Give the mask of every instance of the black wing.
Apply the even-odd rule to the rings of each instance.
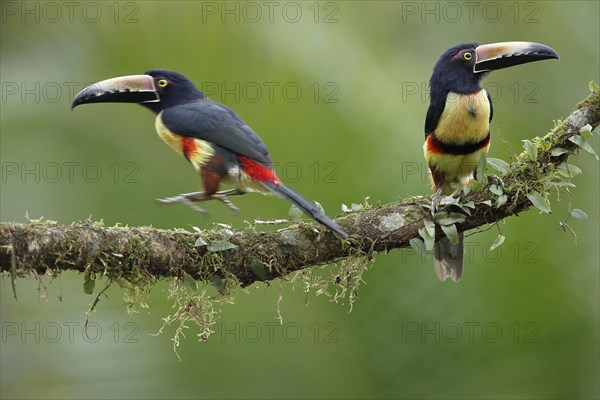
[[[265,144],[255,132],[231,109],[219,103],[208,100],[200,100],[191,103],[174,106],[163,111],[161,115],[163,124],[172,132],[183,136],[192,137],[207,141],[263,164],[271,164],[272,160]]]
[[[426,138],[433,133],[436,128],[440,118],[443,112],[445,107],[446,95],[440,96],[436,96],[432,94],[431,101],[426,115],[425,128],[425,136]]]

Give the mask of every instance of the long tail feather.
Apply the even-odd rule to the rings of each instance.
[[[464,241],[464,236],[462,232],[459,235],[459,240],[458,244],[452,244],[447,237],[435,243],[434,250],[434,265],[437,276],[441,281],[445,281],[449,277],[455,282],[459,282],[461,278],[463,269]]]
[[[334,221],[328,217],[313,203],[308,200],[298,193],[280,183],[259,182],[276,196],[289,201],[295,205],[307,215],[344,238],[348,237],[347,233]]]

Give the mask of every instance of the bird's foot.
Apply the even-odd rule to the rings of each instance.
[[[430,209],[432,217],[434,217],[440,204],[441,198],[441,193],[442,191],[440,187],[432,196],[432,198],[431,209]]]
[[[155,200],[161,204],[172,204],[179,203],[187,205],[199,213],[207,215],[208,211],[194,204],[194,202],[205,201],[210,200],[210,196],[206,196],[204,192],[194,192],[166,198],[162,198]]]
[[[238,189],[230,189],[228,190],[221,191],[209,196],[203,192],[194,192],[166,198],[157,199],[157,202],[161,204],[172,204],[179,203],[187,205],[196,211],[203,214],[209,214],[206,210],[193,203],[196,202],[201,202],[215,199],[222,202],[236,214],[240,211],[226,196],[241,195],[246,193]]]
[[[245,191],[235,188],[231,189],[220,191],[211,196],[213,198],[219,200],[222,202],[236,214],[241,210],[233,204],[228,198],[228,196],[242,195],[246,193]]]
[[[488,175],[487,176],[488,180],[492,182],[498,186],[503,187],[504,187],[504,183],[502,179],[498,176],[494,174],[490,174]]]
[[[219,200],[224,203],[227,207],[231,209],[234,214],[235,214],[239,213],[240,209],[237,207],[228,199],[226,194],[222,194],[220,192],[216,193],[212,196],[215,199]]]

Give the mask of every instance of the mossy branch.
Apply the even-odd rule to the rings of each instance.
[[[352,237],[344,242],[319,226],[302,222],[295,226],[275,232],[258,232],[253,229],[235,231],[227,241],[238,247],[220,251],[209,251],[207,246],[194,247],[199,236],[207,243],[223,243],[223,231],[218,229],[194,233],[183,230],[162,230],[149,227],[105,227],[98,223],[84,221],[65,226],[53,222],[32,220],[25,223],[0,222],[0,271],[14,271],[16,257],[16,272],[21,275],[31,272],[44,273],[48,270],[56,272],[72,270],[93,274],[100,273],[115,279],[124,279],[134,285],[135,277],[144,276],[148,278],[189,277],[198,280],[207,280],[219,277],[235,278],[244,286],[258,280],[271,280],[305,268],[332,263],[348,258],[410,246],[409,241],[419,237],[419,230],[431,216],[427,207],[431,200],[423,197],[407,199],[373,208],[369,207],[342,216],[336,220]],[[464,221],[456,225],[460,232],[499,221],[530,208],[532,204],[527,195],[533,191],[546,195],[551,185],[547,179],[555,176],[559,165],[564,163],[579,147],[569,139],[580,134],[581,128],[589,124],[595,129],[600,122],[600,92],[596,87],[592,94],[581,102],[565,121],[561,122],[545,136],[532,141],[537,157],[533,161],[530,152],[523,152],[509,166],[508,172],[501,177],[504,185],[503,191],[508,201],[497,207],[497,197],[488,190],[491,182],[481,190],[471,192],[460,200],[465,203],[472,201],[476,206]],[[444,235],[438,227],[438,239]],[[553,151],[560,147],[568,152]],[[493,206],[485,204],[489,200]]]

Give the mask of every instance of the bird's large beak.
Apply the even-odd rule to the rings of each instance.
[[[531,42],[503,42],[497,43],[481,45],[476,48],[476,60],[474,66],[474,73],[496,70],[521,64],[548,59],[559,59],[558,54],[551,48],[542,44]]]
[[[158,102],[160,99],[154,84],[154,78],[149,75],[132,75],[108,79],[93,84],[80,91],[74,98],[72,104],[72,108],[82,104],[90,103],[111,102],[141,103],[150,102]]]

